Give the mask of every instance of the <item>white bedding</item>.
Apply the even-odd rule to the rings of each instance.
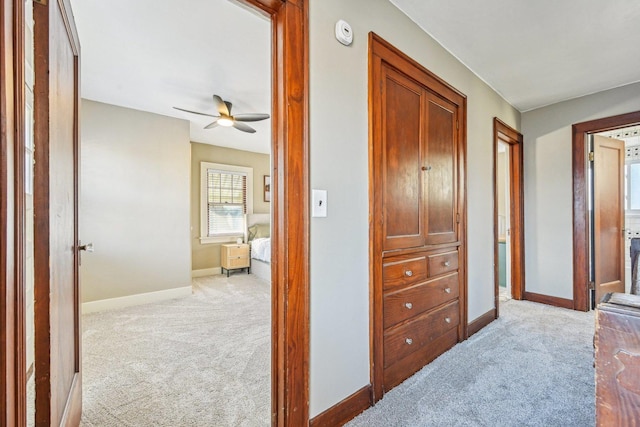
[[[257,238],[251,241],[251,258],[270,263],[271,257],[271,242],[270,238]]]

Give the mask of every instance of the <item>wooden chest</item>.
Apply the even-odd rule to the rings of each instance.
[[[626,294],[612,293],[605,296],[597,308],[596,317],[595,346],[596,383],[596,422],[598,426],[640,426],[640,296]]]

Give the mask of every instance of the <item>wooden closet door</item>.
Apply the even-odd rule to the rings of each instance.
[[[421,155],[423,132],[422,122],[425,92],[422,87],[402,74],[389,67],[383,67],[382,104],[381,108],[383,128],[382,166],[383,200],[383,250],[416,247],[424,245],[424,207],[422,202]]]
[[[423,187],[424,225],[425,244],[429,245],[458,242],[459,238],[458,234],[457,201],[458,197],[457,192],[457,110],[456,106],[431,93],[427,93],[424,99],[425,107],[426,127],[423,152],[423,163],[422,168],[425,172],[423,175],[424,183]]]

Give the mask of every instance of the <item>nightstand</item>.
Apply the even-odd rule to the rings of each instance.
[[[223,244],[221,247],[221,264],[222,272],[227,271],[227,277],[229,277],[230,270],[241,269],[247,268],[247,274],[250,274],[250,269],[249,244]]]

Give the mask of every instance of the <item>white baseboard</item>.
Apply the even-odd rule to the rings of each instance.
[[[82,304],[82,314],[98,312],[112,309],[121,308],[155,302],[184,297],[192,294],[192,286],[182,287],[153,292],[132,295],[88,302]]]
[[[207,276],[217,275],[221,274],[221,267],[217,267],[215,268],[210,268],[206,269],[194,270],[192,272],[192,278],[206,277]]]

